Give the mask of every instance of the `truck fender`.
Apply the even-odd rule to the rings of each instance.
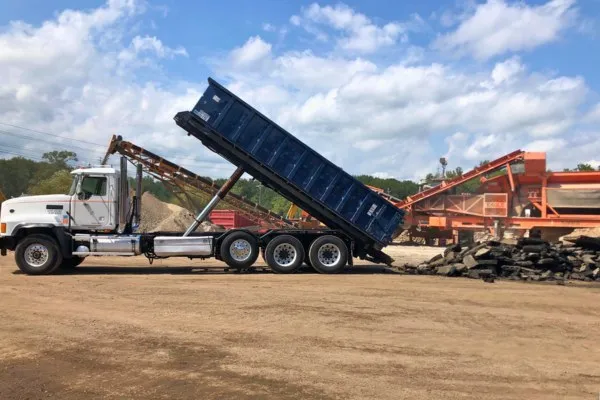
[[[51,224],[33,223],[28,224],[19,224],[14,227],[13,235],[16,239],[14,245],[16,246],[18,239],[24,237],[30,233],[43,233],[50,234],[57,242],[64,258],[72,258],[72,246],[71,235],[66,232],[65,228]]]

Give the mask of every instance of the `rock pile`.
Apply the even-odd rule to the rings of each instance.
[[[459,245],[450,246],[441,254],[437,255],[427,262],[416,266],[405,266],[405,272],[415,274],[453,276],[461,276],[493,282],[495,278],[500,277],[514,280],[543,281],[555,280],[562,281],[569,280],[600,281],[600,239],[586,236],[581,236],[572,243],[561,243],[551,244],[538,238],[523,238],[516,241],[490,241],[463,248]]]
[[[184,232],[193,222],[195,217],[193,213],[186,209],[177,205],[164,202],[158,199],[149,192],[145,192],[142,197],[142,217],[141,224],[139,228],[139,232]],[[196,231],[202,232],[217,232],[226,230],[222,226],[213,224],[208,221],[203,221]]]

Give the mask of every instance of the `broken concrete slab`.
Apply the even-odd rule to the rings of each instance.
[[[479,249],[474,255],[476,259],[483,258],[489,255],[491,251],[491,248],[487,247],[486,247]]]
[[[468,255],[463,258],[463,264],[465,264],[468,269],[474,268],[474,267],[478,265],[478,263],[476,259],[471,255]]]
[[[443,266],[437,267],[436,272],[437,275],[451,276],[455,276],[456,274],[456,269],[455,267],[451,265],[446,265],[448,266]]]

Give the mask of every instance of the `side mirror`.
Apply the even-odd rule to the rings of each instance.
[[[80,179],[76,187],[76,191],[75,192],[77,196],[78,200],[86,200],[90,198],[91,197],[91,193],[89,193],[83,190],[82,185],[83,179]]]

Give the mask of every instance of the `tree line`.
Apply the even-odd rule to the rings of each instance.
[[[71,172],[74,163],[78,161],[76,153],[68,151],[54,151],[42,154],[42,161],[35,161],[20,157],[8,159],[0,159],[0,189],[7,198],[15,197],[25,194],[31,195],[68,193],[72,181]],[[430,173],[419,183],[409,180],[399,180],[392,178],[381,178],[368,175],[359,175],[354,177],[365,184],[382,189],[388,194],[397,198],[402,199],[419,191],[422,186],[427,185],[434,186],[440,183],[442,179],[453,179],[464,174],[461,167],[445,171],[443,178],[440,173]],[[245,198],[279,214],[284,215],[290,206],[290,202],[274,191],[264,186],[254,179],[240,179],[234,187],[233,192]],[[142,192],[149,192],[162,201],[179,204],[179,200],[172,194],[164,184],[148,176],[144,176],[142,183]],[[456,191],[460,193],[475,193],[479,185],[477,179],[462,184]],[[574,168],[563,171],[592,171],[596,170],[589,164],[579,164]],[[487,178],[505,173],[505,171],[496,171]],[[214,179],[217,184],[222,185],[226,179]],[[478,164],[483,165],[489,161],[485,160]]]

